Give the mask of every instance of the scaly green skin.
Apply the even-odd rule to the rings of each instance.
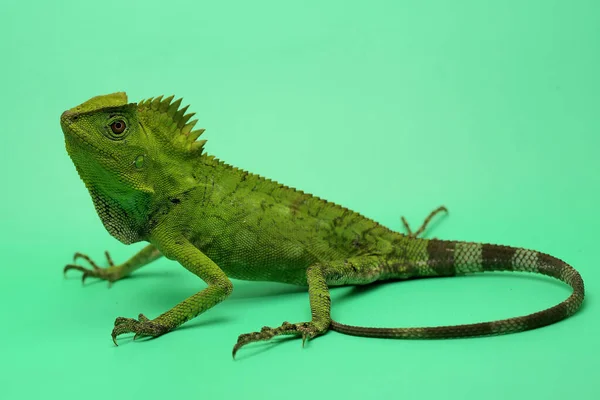
[[[99,268],[87,256],[75,254],[91,262],[92,270],[69,264],[64,270],[77,269],[86,277],[91,276],[114,282],[163,255],[178,262],[206,282],[209,286],[151,321],[141,313],[138,319],[117,318],[112,334],[115,345],[117,335],[130,332],[140,335],[158,336],[172,330],[222,301],[231,293],[233,286],[229,278],[308,285],[312,321],[291,324],[286,322],[279,326],[240,336],[232,354],[245,344],[282,335],[294,335],[310,339],[330,329],[354,335],[411,338],[445,338],[517,332],[550,324],[575,313],[584,299],[584,285],[579,273],[561,260],[536,251],[485,244],[422,239],[416,234],[403,235],[347,209],[278,183],[233,167],[203,153],[204,141],[196,141],[204,130],[192,130],[195,124],[180,106],[181,100],[159,98],[128,104],[124,92],[95,97],[65,113],[60,117],[67,150],[91,195],[98,214],[107,230],[124,244],[145,241],[151,244],[124,264]],[[441,276],[500,270],[535,272],[560,279],[574,288],[571,296],[557,306],[527,316],[476,324],[420,328],[366,328],[344,325],[331,320],[329,287],[337,285],[361,285],[383,280]]]

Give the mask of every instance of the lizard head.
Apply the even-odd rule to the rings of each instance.
[[[172,103],[173,96],[164,99],[160,97],[135,103],[128,103],[126,93],[121,92],[95,97],[66,111],[61,115],[60,122],[65,138],[66,149],[83,181],[90,192],[98,213],[109,232],[125,243],[141,240],[141,230],[146,224],[150,208],[158,202],[187,189],[194,183],[190,171],[195,165],[194,161],[202,151],[205,141],[195,141],[204,129],[191,131],[196,121],[188,122],[193,114],[185,114],[187,107],[180,109],[181,99]]]
[[[91,184],[98,186],[128,186],[133,189],[148,190],[144,187],[140,174],[135,173],[135,161],[139,155],[145,154],[147,145],[139,122],[135,104],[128,104],[126,93],[115,93],[108,95],[95,97],[78,106],[66,111],[61,115],[60,122],[65,138],[66,149],[86,185]]]

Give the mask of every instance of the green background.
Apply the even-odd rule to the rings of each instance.
[[[9,398],[288,398],[376,398],[599,399],[600,313],[597,305],[600,271],[597,260],[599,211],[600,2],[596,1],[251,1],[185,2],[177,0],[28,2],[4,0],[0,7],[2,151],[0,305],[2,342],[0,389]],[[229,354],[238,334],[309,317],[307,294],[286,284],[236,282],[232,298],[178,330],[159,339],[134,342],[126,335],[116,349],[109,335],[115,316],[158,315],[205,285],[175,263],[164,259],[108,289],[106,283],[91,280],[82,288],[76,272],[63,279],[61,269],[78,250],[100,259],[107,248],[120,263],[142,246],[123,246],[105,232],[64,148],[58,115],[92,96],[126,90],[133,101],[161,94],[183,96],[206,128],[207,150],[228,162],[335,201],[399,230],[402,214],[416,227],[432,208],[445,203],[451,215],[437,219],[428,236],[516,245],[552,253],[581,270],[589,293],[581,313],[548,328],[508,336],[462,340],[402,341],[356,338],[332,332],[303,348],[297,339],[245,347],[234,362]],[[363,289],[343,288],[333,290],[333,317],[341,322],[377,326],[409,326],[465,323],[521,315],[550,306],[569,296],[568,287],[548,279],[516,274],[494,274],[459,278],[400,282]]]

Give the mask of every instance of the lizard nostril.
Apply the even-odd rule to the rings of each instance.
[[[62,113],[60,118],[61,122],[65,123],[77,120],[78,116],[74,114],[67,110],[68,111],[66,111]]]

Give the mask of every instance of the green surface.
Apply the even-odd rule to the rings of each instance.
[[[0,5],[2,169],[0,303],[2,308],[0,393],[10,398],[200,398],[298,398],[331,397],[460,398],[597,399],[600,337],[598,243],[600,62],[600,4],[596,1],[504,1],[492,6],[478,1],[331,2],[225,1],[206,6],[198,2],[20,2],[9,0]],[[98,258],[109,248],[118,263],[142,247],[121,245],[104,230],[66,152],[58,120],[61,112],[93,96],[125,89],[133,100],[166,93],[185,97],[206,129],[207,151],[231,163],[348,206],[397,230],[403,214],[416,226],[431,209],[445,203],[452,213],[434,223],[429,236],[517,245],[552,253],[581,270],[589,294],[582,310],[572,318],[544,329],[501,337],[437,341],[395,341],[349,337],[332,332],[302,348],[296,339],[248,346],[232,362],[230,352],[238,334],[309,317],[307,294],[288,285],[236,281],[231,299],[161,339],[134,342],[125,337],[116,349],[109,336],[115,316],[158,315],[205,285],[174,262],[163,260],[108,289],[105,282],[79,283],[77,273],[64,280],[60,272],[76,250]],[[568,287],[554,281],[525,275],[495,274],[474,277],[399,282],[366,289],[334,288],[332,317],[344,323],[386,326],[407,326],[474,322],[529,313],[557,303],[569,295]]]

